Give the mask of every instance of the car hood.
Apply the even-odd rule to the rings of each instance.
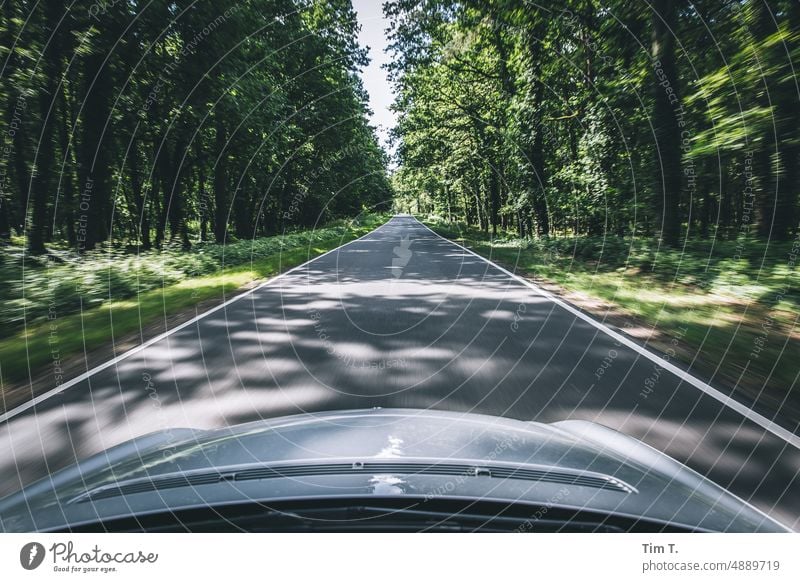
[[[496,500],[608,512],[692,529],[714,531],[787,531],[784,527],[747,503],[669,457],[636,440],[597,424],[579,420],[544,424],[472,414],[406,409],[374,409],[295,415],[213,430],[173,429],[154,433],[119,445],[0,500],[0,531],[58,530],[93,521],[156,511],[239,501],[345,496],[410,496],[429,499],[437,496]]]

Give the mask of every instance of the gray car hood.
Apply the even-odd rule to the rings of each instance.
[[[0,500],[0,531],[56,530],[97,520],[179,508],[257,499],[262,501],[339,496],[405,496],[428,499],[436,496],[495,500],[611,512],[703,531],[787,531],[763,513],[679,463],[636,440],[599,425],[583,421],[564,421],[548,425],[480,415],[426,410],[374,409],[289,416],[210,431],[179,429],[158,432],[124,443]]]

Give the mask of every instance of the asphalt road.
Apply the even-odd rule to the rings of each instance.
[[[411,217],[396,217],[382,227],[287,274],[5,421],[0,427],[0,496],[91,454],[147,432],[178,427],[211,428],[301,412],[381,406],[444,409],[548,422],[572,418],[599,422],[640,439],[683,462],[795,529],[800,529],[800,450],[627,346],[488,263],[434,234]]]

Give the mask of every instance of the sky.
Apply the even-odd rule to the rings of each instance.
[[[369,94],[369,103],[372,110],[371,123],[378,128],[378,134],[382,144],[387,151],[391,151],[388,145],[388,133],[395,123],[395,117],[389,108],[395,99],[385,70],[381,69],[381,65],[389,61],[389,56],[385,52],[388,42],[384,32],[388,25],[388,20],[384,19],[382,12],[382,6],[383,0],[353,0],[353,5],[356,11],[361,29],[359,36],[359,44],[363,47],[369,47],[370,64],[361,73],[365,89]]]

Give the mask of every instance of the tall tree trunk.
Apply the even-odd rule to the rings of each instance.
[[[680,197],[682,184],[681,163],[681,131],[678,121],[678,112],[682,110],[675,57],[674,36],[677,24],[677,11],[676,0],[653,0],[653,13],[652,50],[654,78],[654,98],[653,121],[656,143],[655,185],[654,189],[656,200],[655,208],[661,215],[661,236],[665,244],[673,246],[678,244],[680,236]]]
[[[63,5],[59,0],[47,0],[44,4],[44,27],[48,41],[42,51],[43,71],[45,75],[44,85],[39,92],[38,105],[41,128],[35,163],[36,171],[32,186],[32,216],[28,236],[29,251],[33,254],[41,254],[45,252],[45,241],[48,222],[48,200],[51,196],[53,184],[52,178],[55,152],[55,129],[57,125],[58,95],[62,69],[62,53],[60,43],[63,34],[57,29],[62,15]]]
[[[530,96],[538,108],[532,112],[532,118],[528,120],[528,144],[526,156],[530,169],[527,174],[527,182],[526,186],[530,203],[535,219],[538,236],[549,236],[551,219],[549,215],[545,193],[547,178],[545,174],[545,161],[543,132],[542,109],[540,105],[543,99],[544,85],[540,78],[541,70],[542,49],[541,42],[541,29],[533,29],[527,36],[527,46],[529,63],[528,68],[528,76],[530,80]],[[531,228],[528,233],[532,234]]]
[[[0,227],[2,240],[10,240],[12,227],[19,232],[24,231],[25,202],[30,184],[30,176],[28,172],[25,120],[28,105],[22,88],[8,81],[14,78],[17,67],[18,49],[12,49],[18,30],[16,23],[18,14],[16,2],[4,2],[2,7],[3,31],[2,46],[8,47],[9,53],[3,66],[2,77],[6,82],[8,92],[5,106],[6,128],[3,134],[3,146],[7,148],[7,155],[0,156]]]
[[[536,221],[538,235],[543,236],[548,236],[550,232],[550,220],[545,193],[545,177],[542,126],[538,122],[533,129],[534,133],[527,155],[532,170],[529,179],[529,188],[531,188],[532,206]]]
[[[110,230],[108,219],[112,203],[111,164],[112,133],[110,129],[111,105],[114,94],[113,78],[107,52],[96,49],[86,60],[84,76],[85,80],[84,97],[82,108],[82,138],[80,142],[79,167],[80,205],[87,210],[85,220],[86,225],[85,240],[80,246],[89,251],[109,238]],[[110,46],[114,44],[108,40],[116,28],[110,25],[104,28],[99,46]]]
[[[150,182],[151,186],[149,194],[151,205],[151,215],[155,223],[155,236],[154,245],[157,249],[161,249],[164,241],[164,229],[165,227],[163,217],[164,211],[160,192],[162,181],[159,157],[158,141],[156,140],[153,145],[152,170],[150,178]]]
[[[28,160],[29,149],[27,135],[31,124],[26,119],[26,113],[28,104],[23,93],[20,91],[10,113],[10,126],[17,125],[13,139],[14,171],[18,193],[16,210],[13,221],[19,232],[25,231],[26,201],[30,193],[31,183],[31,175]]]
[[[10,197],[7,196],[5,190],[5,182],[6,178],[5,175],[0,179],[4,183],[0,187],[0,244],[8,243],[11,237],[10,218],[10,214],[9,205]]]
[[[200,159],[199,163],[198,172],[199,192],[198,197],[199,201],[198,208],[200,215],[200,240],[204,242],[208,240],[208,235],[207,231],[208,227],[208,217],[209,213],[208,202],[208,194],[206,190],[206,183],[205,164],[203,159]]]
[[[712,212],[713,199],[709,184],[705,180],[701,183],[704,185],[703,196],[703,202],[699,225],[700,237],[703,239],[707,239],[709,235],[709,228]]]
[[[729,175],[732,165],[730,161],[726,159],[726,163],[720,177],[720,185],[719,220],[721,227],[722,238],[726,240],[729,236],[733,219],[733,204],[731,194]]]
[[[249,193],[247,187],[247,181],[245,177],[241,182],[235,194],[235,198],[233,202],[234,216],[234,226],[237,239],[248,239],[252,238],[252,230],[248,208],[248,199]]]
[[[63,203],[59,205],[62,209],[62,220],[67,237],[67,241],[70,248],[75,248],[76,243],[75,220],[75,172],[74,148],[70,142],[71,133],[74,123],[73,110],[66,90],[62,90],[61,95],[61,132],[60,137],[63,166],[61,174],[61,180],[63,188]]]
[[[488,232],[488,227],[482,207],[482,204],[479,192],[479,187],[474,188],[474,201],[477,218],[478,225],[481,230],[485,232]]]
[[[226,141],[226,129],[222,118],[222,112],[218,109],[215,113],[216,117],[215,124],[216,129],[215,148],[217,159],[214,169],[214,184],[215,214],[214,229],[215,239],[217,243],[224,243],[226,234],[228,209],[227,194],[226,153],[225,151]]]
[[[747,185],[748,196],[744,201],[745,207],[742,214],[754,211],[754,215],[749,219],[755,223],[758,235],[763,238],[772,237],[776,208],[776,173],[780,161],[776,154],[778,146],[777,123],[777,105],[771,92],[776,89],[770,82],[772,80],[766,70],[771,66],[770,51],[765,45],[765,39],[776,29],[772,19],[772,12],[763,0],[749,0],[746,9],[748,23],[752,36],[754,59],[752,65],[762,71],[755,99],[757,105],[765,110],[774,107],[772,118],[759,130],[761,135],[755,136],[751,160],[752,180]]]
[[[190,190],[191,186],[184,188],[185,177],[192,175],[191,169],[186,167],[188,163],[185,157],[186,149],[184,139],[178,139],[174,148],[170,168],[171,173],[168,187],[165,192],[167,207],[167,217],[170,229],[170,241],[176,240],[180,235],[183,249],[187,250],[191,246],[188,237],[188,227],[186,223],[186,216],[185,192]]]
[[[766,215],[773,217],[770,224],[765,221],[759,221],[760,233],[763,237],[769,234],[773,240],[788,240],[797,224],[797,197],[800,184],[798,169],[800,161],[800,147],[797,141],[797,133],[800,126],[800,112],[797,77],[791,61],[786,54],[786,49],[783,45],[769,46],[765,49],[768,53],[765,59],[770,70],[775,70],[770,75],[769,97],[774,108],[775,134],[774,138],[775,148],[769,147],[773,151],[771,156],[770,173],[773,184],[765,199]],[[788,29],[796,34],[800,29],[800,1],[789,2],[784,14],[788,22]],[[767,22],[759,30],[762,36],[761,41],[771,34],[775,32],[774,17],[762,4],[760,10]]]
[[[490,210],[492,234],[495,236],[497,235],[498,219],[500,200],[498,169],[490,164],[488,170],[490,174],[489,179]]]
[[[144,192],[143,176],[141,171],[139,149],[138,142],[134,142],[131,146],[130,155],[130,165],[131,185],[134,198],[135,208],[136,233],[140,242],[142,249],[146,250],[151,249],[149,215],[147,209],[147,198]]]

